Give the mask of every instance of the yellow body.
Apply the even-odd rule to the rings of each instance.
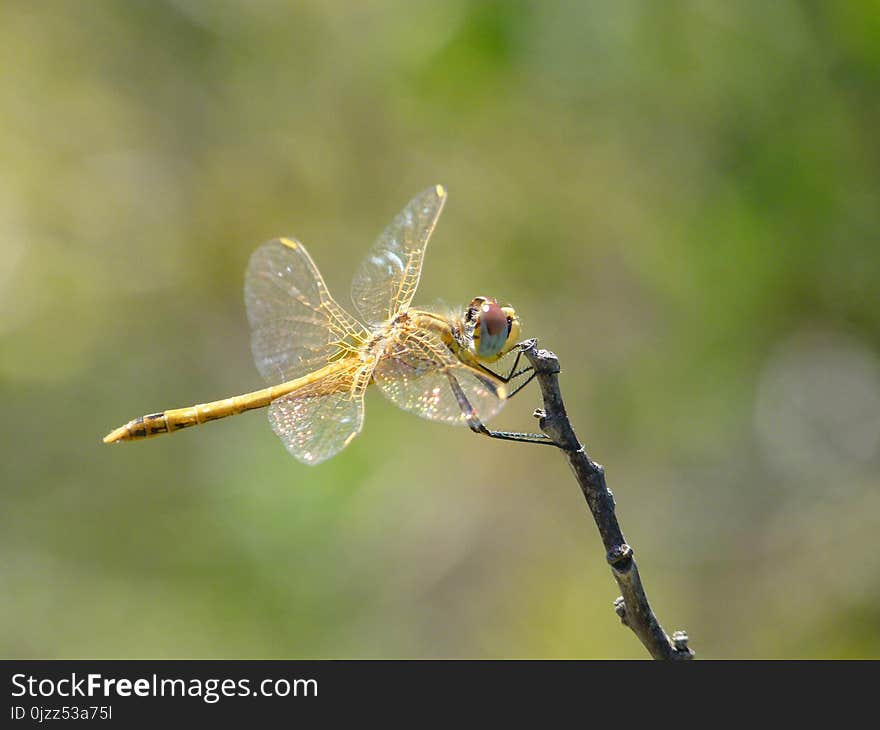
[[[327,382],[326,393],[332,392],[332,388],[329,384],[340,381],[336,376],[351,369],[350,357],[328,365],[301,378],[252,392],[211,402],[141,416],[114,430],[102,439],[104,443],[143,439],[180,430],[250,410],[266,407],[274,400],[320,381]]]
[[[475,423],[478,416],[492,417],[507,398],[506,382],[484,366],[509,353],[519,337],[519,322],[513,310],[485,297],[475,298],[462,317],[409,308],[419,281],[425,249],[447,196],[443,186],[434,186],[417,195],[381,234],[353,278],[351,293],[360,321],[335,302],[307,250],[297,241],[285,237],[266,242],[252,253],[245,276],[245,301],[252,332],[252,349],[259,373],[270,383],[285,382],[234,397],[142,416],[112,431],[102,440],[107,443],[144,439],[259,408],[269,407],[269,422],[288,450],[303,463],[317,464],[343,449],[359,433],[363,420],[363,398],[366,387],[373,382],[395,405],[426,418],[451,423]]]
[[[345,356],[300,378],[252,392],[206,403],[141,416],[114,430],[103,438],[104,443],[144,439],[176,431],[252,410],[267,407],[273,401],[309,386],[317,386],[314,390],[316,395],[329,395],[349,387],[356,379],[355,375],[362,363],[359,349],[347,350]],[[434,332],[464,365],[476,366],[477,362],[468,351],[460,347],[454,338],[452,323],[446,318],[434,313],[415,310],[394,319],[385,332],[375,337],[374,342],[380,340],[386,343],[405,341],[410,334],[421,331]],[[365,343],[364,350],[369,351],[374,343]],[[497,387],[502,394],[503,386],[498,383]]]

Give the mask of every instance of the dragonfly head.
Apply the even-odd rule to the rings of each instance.
[[[491,362],[499,359],[513,348],[519,340],[521,328],[519,319],[512,307],[501,307],[495,299],[479,296],[474,299],[466,310],[464,320],[466,329],[471,332],[474,354],[481,360]]]

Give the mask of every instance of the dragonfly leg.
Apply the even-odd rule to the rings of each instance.
[[[505,383],[508,383],[511,379],[531,370],[532,370],[531,365],[519,372],[515,372],[522,355],[521,349],[517,354],[513,364],[507,376],[501,375],[485,365],[479,364],[479,367],[484,371]]]
[[[508,400],[529,384],[536,374],[533,367],[529,366],[517,371],[517,369],[522,353],[521,349],[517,354],[514,362],[507,376],[504,376],[481,364],[479,366],[482,370],[495,377],[503,383],[508,384],[514,379],[531,372],[531,374],[525,381],[514,388],[507,396]]]
[[[506,378],[502,378],[505,383],[510,381],[516,374],[517,376],[516,370],[523,352],[520,349],[517,354],[513,364]]]
[[[507,398],[510,399],[525,387],[533,380],[537,373],[531,367],[516,375],[531,371],[530,375],[526,380],[515,387],[512,391],[508,393]]]
[[[479,418],[457,380],[452,373],[447,373],[453,392],[462,411],[466,417],[468,425],[473,432],[497,439],[504,440],[557,446],[555,442],[545,434],[516,432],[494,431],[487,428]]]
[[[554,446],[558,445],[552,439],[544,434],[533,433],[513,432],[495,431],[489,429],[477,419],[475,424],[468,422],[473,432],[493,438],[504,440],[528,443],[544,444]]]

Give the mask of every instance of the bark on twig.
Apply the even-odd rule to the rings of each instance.
[[[606,558],[623,595],[613,603],[622,623],[633,631],[654,659],[691,659],[694,655],[688,644],[687,634],[682,631],[675,632],[671,638],[666,634],[652,610],[642,585],[632,548],[626,543],[616,517],[614,499],[606,485],[603,467],[590,459],[575,433],[566,413],[557,377],[560,370],[558,359],[552,352],[537,349],[537,341],[533,339],[521,343],[522,352],[534,368],[543,398],[544,408],[535,412],[542,430],[565,453],[595,521],[606,551]]]

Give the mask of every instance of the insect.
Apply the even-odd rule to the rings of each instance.
[[[265,389],[216,401],[142,416],[112,431],[102,440],[107,443],[141,439],[172,432],[253,409],[267,407],[272,428],[292,455],[309,466],[323,462],[345,448],[363,428],[365,390],[372,383],[396,406],[427,419],[453,424],[465,424],[478,433],[498,439],[553,444],[546,435],[492,431],[483,424],[498,413],[506,401],[535,377],[531,366],[518,370],[520,351],[506,376],[488,367],[515,349],[522,325],[514,309],[485,296],[476,297],[460,316],[411,306],[420,278],[425,251],[448,194],[440,185],[424,190],[406,205],[379,237],[354,276],[351,288],[352,301],[362,321],[348,313],[333,299],[317,267],[303,245],[290,238],[276,238],[262,245],[252,254],[246,271],[245,300],[252,336],[252,350],[258,371],[271,384]]]

